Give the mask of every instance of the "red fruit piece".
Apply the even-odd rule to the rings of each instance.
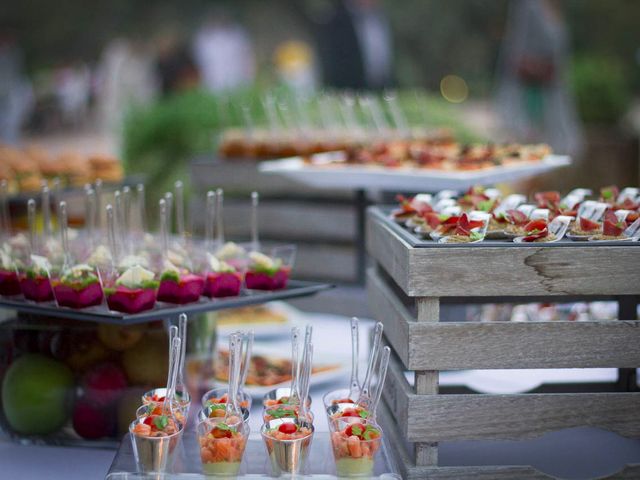
[[[88,372],[84,377],[82,384],[84,388],[87,401],[91,402],[98,406],[107,406],[117,401],[127,387],[127,382],[126,377],[121,368],[114,364],[106,363],[97,366]]]
[[[528,217],[522,212],[518,210],[509,210],[505,213],[509,222],[515,225],[523,225],[528,221]]]
[[[297,425],[293,423],[283,423],[278,427],[278,431],[284,434],[292,434],[296,432],[297,430]]]
[[[538,219],[529,222],[524,226],[524,230],[528,233],[536,233],[541,231],[547,228],[547,221],[543,219]]]
[[[607,236],[621,236],[625,228],[625,222],[619,222],[617,217],[614,212],[610,210],[606,213],[603,225],[603,234]]]
[[[583,217],[580,217],[580,226],[581,230],[586,231],[592,231],[597,230],[600,228],[600,224],[597,222],[588,219]]]

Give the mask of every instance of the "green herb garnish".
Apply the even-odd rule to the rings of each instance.
[[[484,235],[480,232],[478,232],[472,231],[469,236],[472,241],[482,240],[484,237]]]
[[[166,281],[171,281],[175,283],[179,283],[180,279],[180,277],[179,273],[171,270],[166,270],[168,271],[163,272],[160,280],[161,282]]]
[[[365,419],[369,416],[369,412],[365,410],[360,410],[362,411],[358,412],[359,416],[364,419]]]
[[[153,422],[154,424],[158,430],[163,430],[167,427],[168,423],[168,417],[164,415],[162,415],[154,418]]]
[[[361,436],[363,433],[363,431],[360,425],[353,425],[351,430],[353,435],[357,436]]]

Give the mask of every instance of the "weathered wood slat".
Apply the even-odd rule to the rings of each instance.
[[[568,321],[548,322],[417,322],[375,269],[368,272],[368,288],[370,308],[375,318],[384,323],[386,336],[407,369],[417,370],[555,368],[634,368],[640,365],[640,320],[575,322]]]
[[[406,441],[402,438],[402,434],[395,419],[386,404],[382,402],[379,408],[379,421],[387,438],[387,443],[391,449],[403,479],[414,480],[434,479],[449,480],[473,480],[477,479],[488,480],[493,479],[516,480],[543,480],[556,479],[556,477],[546,474],[530,466],[505,465],[485,466],[446,466],[442,467],[430,466],[418,466],[406,448]],[[603,477],[598,477],[599,480],[614,479],[624,480],[640,478],[640,464],[627,465],[619,471]]]
[[[580,245],[560,247],[537,245],[494,247],[483,247],[479,245],[460,247],[413,248],[386,225],[387,221],[372,209],[368,216],[368,252],[379,262],[409,296],[449,297],[462,296],[581,295],[640,295],[640,249],[635,246],[606,246]]]
[[[640,437],[640,393],[590,393],[568,394],[499,394],[417,395],[413,393],[403,374],[400,363],[392,357],[387,377],[387,387],[385,391],[385,400],[394,414],[402,434],[409,442],[437,442],[458,440],[497,439],[503,440],[533,438],[551,431],[580,426],[589,426],[611,431],[627,437]]]

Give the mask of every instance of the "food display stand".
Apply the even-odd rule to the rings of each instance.
[[[581,426],[597,427],[625,437],[640,437],[640,397],[634,371],[640,366],[640,323],[635,316],[640,297],[640,245],[636,242],[602,245],[585,242],[523,245],[509,244],[444,245],[433,242],[415,246],[402,228],[389,219],[388,210],[372,206],[367,213],[367,250],[376,263],[368,272],[367,284],[370,311],[385,327],[385,337],[393,352],[383,397],[386,403],[382,424],[394,448],[403,478],[412,479],[437,478],[519,478],[536,479],[553,478],[529,466],[438,466],[438,443],[466,440],[517,440],[538,437],[548,432]],[[446,370],[483,369],[594,368],[619,368],[618,384],[564,388],[556,385],[550,393],[495,394],[451,393],[439,386],[439,373]],[[604,298],[619,301],[619,321],[556,321],[512,322],[440,321],[440,305],[448,303],[495,303],[558,302]],[[640,476],[640,465],[626,465],[614,478],[635,478]],[[414,384],[409,383],[405,374],[407,370],[414,373]]]

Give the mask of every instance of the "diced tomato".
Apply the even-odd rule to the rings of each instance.
[[[228,429],[223,429],[216,427],[212,429],[211,434],[212,434],[214,438],[231,438],[232,436],[232,432]]]
[[[360,416],[357,410],[353,408],[346,408],[342,413],[342,417],[358,417]]]
[[[150,416],[145,417],[145,418],[143,423],[147,425],[152,426],[153,424],[153,418],[154,417]]]

